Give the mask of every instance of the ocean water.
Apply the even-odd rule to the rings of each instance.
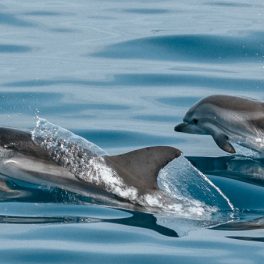
[[[0,5],[0,125],[22,129],[32,129],[35,124],[35,116],[39,116],[94,143],[110,154],[117,154],[148,146],[167,145],[179,148],[194,166],[207,176],[233,204],[234,210],[222,210],[220,216],[196,218],[192,215],[154,213],[147,210],[139,210],[96,202],[58,188],[47,188],[0,175],[0,263],[135,263],[255,263],[264,263],[264,161],[250,157],[228,156],[216,146],[211,137],[174,133],[174,126],[181,121],[184,114],[192,104],[201,98],[213,94],[227,94],[252,97],[264,101],[264,2],[259,0],[251,1],[234,0],[230,1],[196,0],[182,1],[162,0],[138,1],[118,0],[80,1],[29,1],[1,0]]]

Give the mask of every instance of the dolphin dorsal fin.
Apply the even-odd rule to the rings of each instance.
[[[124,181],[127,185],[136,187],[140,190],[145,191],[148,189],[157,189],[157,178],[159,171],[171,161],[181,155],[181,151],[173,147],[161,146],[157,146],[155,147],[148,147],[129,152],[121,155],[113,156],[105,156],[105,160],[108,166],[112,167]]]

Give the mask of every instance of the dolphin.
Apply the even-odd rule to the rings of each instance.
[[[85,172],[85,177],[68,166],[72,161],[62,162],[62,158],[54,159],[49,151],[38,144],[32,139],[32,132],[19,130],[10,128],[0,128],[0,173],[27,182],[44,185],[50,187],[57,187],[95,199],[101,201],[114,201],[118,200],[122,203],[124,199],[119,197],[108,188],[103,181],[92,182],[86,179],[93,174],[104,172],[97,168],[90,169],[88,164],[82,164],[82,167]],[[171,161],[181,155],[181,151],[175,148],[166,146],[158,146],[154,147],[148,147],[132,151],[124,154],[112,156],[108,155],[101,157],[90,157],[97,160],[99,166],[102,164],[112,171],[119,177],[124,184],[121,187],[127,186],[136,189],[139,194],[143,194],[150,193],[158,189],[157,178],[159,171]],[[87,153],[84,154],[79,151],[76,155],[79,159],[83,154],[87,159]],[[96,175],[99,180],[102,175]],[[114,181],[112,185],[116,185]]]
[[[218,146],[223,150],[229,153],[235,153],[236,151],[231,142],[233,142],[260,153],[264,153],[264,103],[253,99],[226,95],[212,95],[201,100],[194,105],[188,110],[183,119],[184,122],[177,125],[174,130],[180,132],[196,134],[211,135]]]

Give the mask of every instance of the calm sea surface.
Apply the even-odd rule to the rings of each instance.
[[[29,1],[1,0],[0,6],[0,125],[24,129],[34,127],[34,117],[38,115],[95,143],[112,155],[151,145],[168,145],[177,147],[226,194],[236,208],[233,219],[216,226],[210,222],[174,216],[170,221],[149,213],[117,209],[82,200],[62,190],[48,190],[7,180],[4,176],[0,176],[0,263],[6,263],[141,263],[264,263],[264,161],[230,157],[220,150],[209,136],[200,136],[175,133],[173,129],[190,106],[202,97],[213,94],[228,94],[246,96],[264,100],[264,3],[260,0],[246,1],[240,0],[226,1],[200,0],[178,1],[167,0],[133,1],[123,0]]]

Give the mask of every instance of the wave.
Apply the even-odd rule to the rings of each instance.
[[[23,45],[4,44],[0,44],[0,53],[22,53],[31,51],[32,49],[31,47]]]
[[[155,60],[208,62],[211,63],[227,63],[240,62],[257,61],[262,62],[263,60],[264,48],[262,44],[263,40],[263,33],[257,32],[253,34],[242,36],[227,36],[198,34],[188,35],[170,35],[140,38],[126,41],[110,45],[101,51],[93,54],[93,56],[107,58],[132,59]]]

